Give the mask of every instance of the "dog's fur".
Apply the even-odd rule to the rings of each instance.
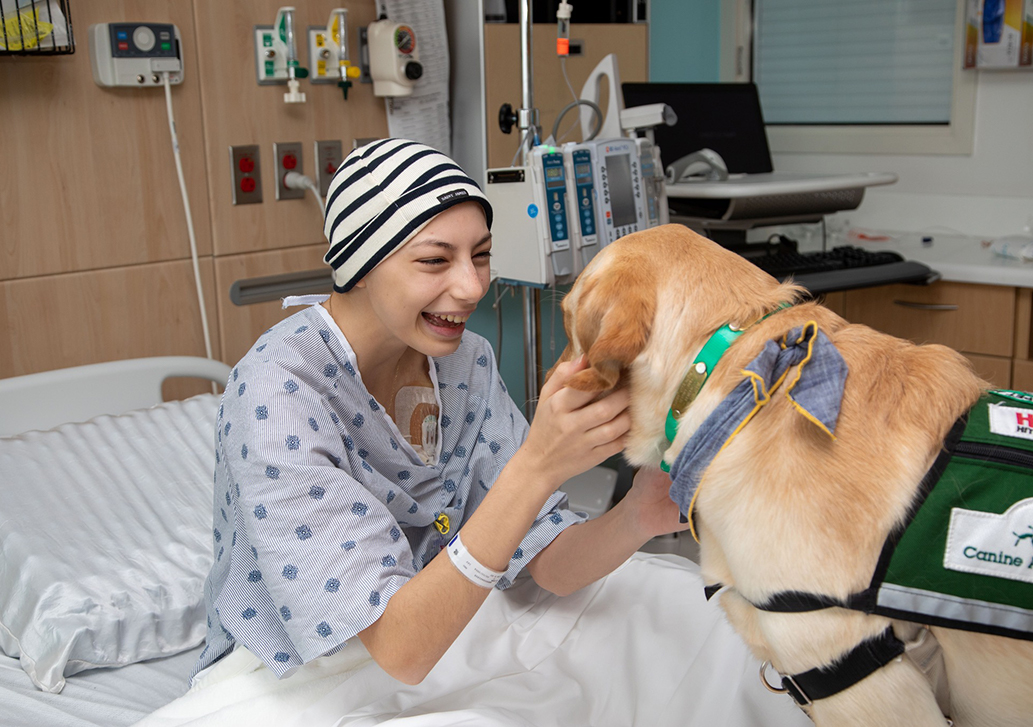
[[[589,368],[573,376],[571,387],[601,392],[630,386],[632,423],[624,456],[633,466],[656,467],[663,456],[670,463],[709,414],[742,379],[741,369],[757,355],[765,342],[814,319],[850,367],[834,441],[797,413],[784,396],[776,395],[710,465],[701,484],[695,514],[701,545],[701,565],[705,581],[733,586],[721,594],[721,607],[759,660],[770,661],[781,673],[794,674],[833,662],[858,643],[885,630],[890,619],[837,608],[798,614],[769,613],[751,607],[779,591],[796,590],[843,598],[868,586],[887,534],[903,520],[920,481],[935,458],[950,427],[987,387],[960,354],[940,345],[916,345],[849,322],[815,302],[799,303],[752,326],[731,346],[680,423],[676,439],[669,448],[664,433],[665,416],[689,363],[712,333],[726,322],[747,326],[784,303],[798,301],[803,290],[777,281],[745,260],[681,226],[669,225],[627,236],[598,253],[563,301],[564,321],[570,342],[560,361],[587,353]],[[932,627],[942,649],[950,690],[949,713],[958,727],[1030,725],[1033,721],[1033,642]],[[808,712],[817,725],[945,725],[929,681],[909,658],[895,660],[851,688],[812,705]],[[919,630],[912,624],[893,622],[897,635],[906,641]]]

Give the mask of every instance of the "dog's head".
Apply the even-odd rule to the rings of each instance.
[[[685,370],[710,335],[725,323],[748,325],[785,302],[797,299],[800,288],[782,284],[739,256],[680,225],[666,225],[624,237],[603,249],[584,270],[562,303],[564,323],[569,343],[560,359],[561,363],[586,353],[588,368],[573,376],[568,385],[581,390],[601,393],[626,386],[632,386],[632,427],[625,455],[633,465],[656,465],[666,445],[662,432],[667,410]]]

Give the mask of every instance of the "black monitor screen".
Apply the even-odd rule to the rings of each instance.
[[[674,126],[658,126],[653,130],[665,166],[690,153],[706,148],[714,150],[723,158],[730,173],[767,173],[773,171],[757,89],[753,83],[623,83],[625,108],[656,103],[667,103],[679,118]]]
[[[613,154],[605,157],[609,188],[609,193],[613,224],[616,228],[636,223],[636,204],[633,191],[630,158],[628,154]]]

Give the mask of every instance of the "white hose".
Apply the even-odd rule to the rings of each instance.
[[[163,76],[170,132],[181,194],[185,210],[193,268],[199,303],[207,358],[213,359],[211,339],[207,317],[205,302],[200,274],[196,241],[190,206],[185,181],[173,113],[169,72],[163,72]]]

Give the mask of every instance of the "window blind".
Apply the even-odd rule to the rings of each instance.
[[[766,124],[948,124],[950,119],[954,52],[956,0],[754,0],[754,30],[753,77],[759,91]]]

